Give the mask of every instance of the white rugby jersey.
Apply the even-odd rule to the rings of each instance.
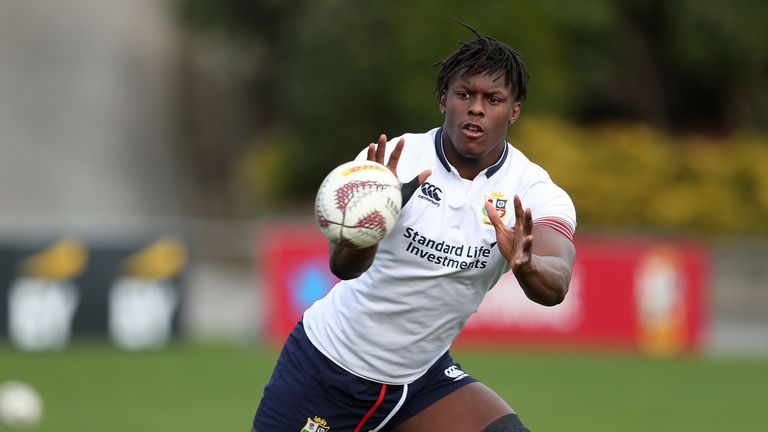
[[[433,129],[425,134],[404,134],[405,144],[397,169],[401,181],[407,182],[427,168],[433,173],[405,205],[392,231],[381,241],[373,265],[357,279],[339,282],[324,298],[314,303],[304,314],[304,326],[309,339],[320,351],[341,367],[360,377],[387,384],[407,384],[417,379],[448,349],[470,315],[476,311],[486,293],[510,267],[497,249],[495,231],[485,213],[484,202],[492,199],[504,223],[511,226],[514,222],[513,196],[520,195],[524,207],[530,207],[535,224],[546,224],[572,239],[576,223],[574,206],[566,192],[553,183],[546,171],[530,161],[518,150],[507,144],[499,161],[479,174],[474,180],[463,179],[445,157],[441,143],[442,129]],[[394,147],[399,137],[388,142],[387,157]],[[357,158],[366,159],[366,149]]]

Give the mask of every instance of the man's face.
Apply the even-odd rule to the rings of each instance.
[[[450,81],[446,93],[440,98],[439,105],[444,117],[444,134],[446,142],[446,155],[454,166],[465,164],[490,166],[497,161],[503,149],[502,144],[506,141],[507,125],[517,120],[520,110],[520,104],[514,100],[512,89],[505,84],[504,76],[500,73],[495,75],[479,74],[468,76],[457,74]]]

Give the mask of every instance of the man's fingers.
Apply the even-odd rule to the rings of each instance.
[[[532,219],[532,214],[530,208],[529,208],[524,211],[523,225],[523,230],[524,234],[528,235],[532,233],[533,224]]]
[[[401,185],[402,207],[409,201],[412,196],[424,182],[429,175],[431,175],[431,170],[425,170],[411,180],[405,183],[402,183]]]
[[[522,249],[524,253],[524,255],[530,256],[532,252],[533,240],[533,235],[528,234],[525,238],[524,237]]]
[[[433,171],[429,170],[424,170],[411,180],[407,182],[401,183],[402,207],[406,204],[421,184],[423,184]],[[369,160],[384,164],[384,160],[386,153],[387,136],[381,133],[376,144],[370,143],[367,152],[367,158]],[[401,137],[397,142],[388,159],[385,165],[397,176],[397,168],[405,143],[405,139]]]
[[[376,147],[375,157],[375,161],[379,163],[384,164],[384,158],[386,150],[386,144],[387,140],[386,135],[382,134],[378,140],[378,144]]]
[[[411,198],[418,188],[420,184],[418,176],[407,182],[401,184],[401,196],[402,198],[401,207],[404,207]]]
[[[515,195],[513,200],[516,219],[515,225],[516,224],[522,224],[524,212],[521,201],[518,195]]]
[[[527,235],[522,241],[521,253],[519,257],[515,262],[515,265],[523,265],[530,262],[532,251],[533,239],[533,235]]]
[[[503,226],[497,212],[493,206],[491,200],[486,200],[485,205],[486,212],[492,224],[497,232],[503,230]]]
[[[392,172],[396,173],[398,162],[400,158],[405,142],[402,137],[397,143],[395,147],[391,153],[388,161],[387,166]]]
[[[424,170],[417,176],[419,185],[423,184],[430,175],[431,175],[432,171],[430,170]]]

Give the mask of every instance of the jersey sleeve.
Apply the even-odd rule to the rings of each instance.
[[[575,207],[571,199],[565,191],[555,184],[550,181],[548,182],[540,182],[533,184],[521,198],[524,206],[530,208],[532,215],[534,225],[542,225],[547,226],[559,232],[572,241],[574,236],[576,225],[576,214]]]

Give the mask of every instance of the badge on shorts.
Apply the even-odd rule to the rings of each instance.
[[[485,202],[490,202],[496,211],[503,223],[505,220],[507,213],[507,208],[508,200],[503,193],[499,192],[491,192],[490,195],[484,195],[481,211],[482,218],[482,222],[487,225],[491,225],[491,222],[485,208]]]
[[[459,369],[457,365],[453,365],[449,367],[444,371],[444,372],[446,376],[453,379],[453,381],[458,381],[468,376],[470,376],[469,375],[460,369]]]
[[[316,416],[313,419],[307,418],[307,422],[301,430],[300,432],[327,432],[331,429],[327,424],[326,420]]]

